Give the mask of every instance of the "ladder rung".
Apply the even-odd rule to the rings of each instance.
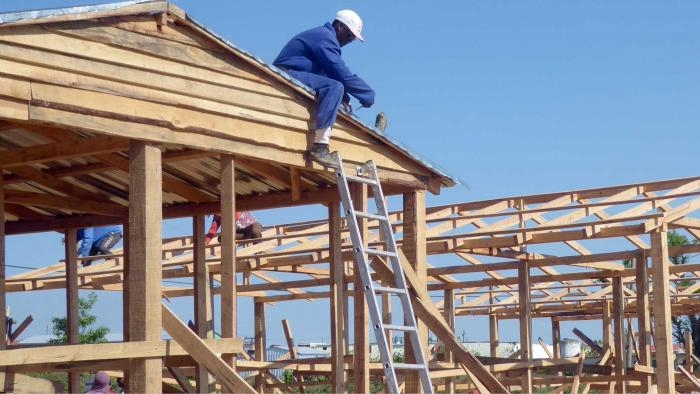
[[[393,325],[385,324],[384,327],[385,330],[408,331],[416,331],[416,328],[412,326],[397,325]]]
[[[399,363],[395,363],[393,364],[395,369],[412,370],[421,370],[426,368],[426,366],[421,364],[411,364]]]
[[[398,294],[406,294],[405,290],[400,288],[396,288],[386,287],[385,287],[378,286],[374,287],[375,292],[391,293]]]
[[[370,219],[381,220],[387,220],[388,222],[388,218],[384,216],[380,215],[373,214],[365,212],[359,211],[355,211],[355,213],[358,217],[359,216]]]
[[[398,255],[395,253],[386,251],[375,249],[365,249],[365,252],[368,254],[378,255],[382,256],[391,257],[395,257]]]
[[[374,180],[369,178],[361,177],[346,175],[346,179],[349,180],[357,182],[364,183],[370,185],[374,185],[378,184]]]

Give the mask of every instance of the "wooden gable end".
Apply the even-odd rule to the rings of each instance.
[[[183,16],[175,13],[156,13],[0,27],[0,116],[7,119],[129,139],[139,139],[214,152],[233,154],[237,157],[306,170],[321,170],[304,156],[310,140],[311,117],[316,104],[309,93],[241,54]],[[440,182],[432,171],[409,156],[375,138],[353,119],[340,117],[332,138],[332,148],[341,152],[345,161],[352,166],[373,159],[380,169],[384,180],[421,188],[439,189]]]

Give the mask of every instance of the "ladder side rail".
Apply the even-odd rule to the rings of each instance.
[[[390,391],[396,394],[399,394],[398,381],[395,372],[393,358],[389,352],[389,348],[382,321],[379,312],[379,308],[374,293],[371,276],[369,272],[367,257],[359,230],[359,226],[350,194],[349,186],[343,170],[341,159],[337,173],[341,194],[341,198],[347,219],[355,256],[356,268],[360,273],[363,284],[363,291],[367,300],[375,334],[379,349],[382,362]],[[355,296],[358,297],[358,289],[355,289]]]

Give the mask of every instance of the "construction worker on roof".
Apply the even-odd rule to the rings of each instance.
[[[354,96],[364,108],[374,105],[375,92],[365,81],[350,71],[341,57],[341,48],[356,39],[364,41],[362,34],[363,22],[353,10],[341,10],[337,14],[333,22],[300,33],[292,38],[283,48],[273,63],[277,67],[283,70],[315,91],[318,101],[315,123],[315,136],[309,155],[313,160],[326,167],[336,167],[335,161],[330,158],[329,144],[331,131],[341,104],[347,113],[352,113],[349,94]]]

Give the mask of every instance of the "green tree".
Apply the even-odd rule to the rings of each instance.
[[[90,293],[87,298],[79,297],[79,309],[80,343],[103,343],[108,341],[106,337],[109,332],[109,328],[101,326],[99,327],[93,327],[98,318],[91,312],[97,300],[97,295],[94,293]],[[49,343],[56,344],[61,344],[68,343],[67,326],[67,317],[54,317],[52,320],[52,332],[53,338],[49,339]]]

